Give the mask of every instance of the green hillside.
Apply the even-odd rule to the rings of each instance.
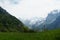
[[[23,32],[24,30],[24,26],[22,22],[20,21],[15,17],[9,14],[7,11],[0,7],[0,32],[14,32],[18,31],[21,32],[19,31]]]

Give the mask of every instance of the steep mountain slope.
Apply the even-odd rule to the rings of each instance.
[[[60,24],[60,17],[59,19],[60,15],[60,11],[58,10],[53,10],[47,17],[45,23],[45,25],[48,30],[60,28],[59,26]]]
[[[58,17],[57,17],[55,21],[47,26],[47,28],[51,30],[51,29],[55,29],[60,28],[60,16]]]
[[[60,11],[58,10],[54,10],[50,12],[47,17],[45,23],[48,24],[49,24],[56,20],[57,17],[60,16]]]
[[[12,30],[12,32],[17,31],[24,31],[24,26],[22,22],[20,21],[15,17],[9,14],[7,11],[0,7],[0,31],[3,32],[7,32],[7,31],[11,32]]]
[[[50,30],[60,28],[60,10],[54,10],[50,12],[47,17],[46,20],[45,20],[41,22],[43,23],[39,22],[42,23],[37,26],[35,26],[37,24],[39,23],[36,23],[34,26],[33,24],[33,29],[36,29],[41,31],[45,29],[46,30]]]

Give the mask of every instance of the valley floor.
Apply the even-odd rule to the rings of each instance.
[[[45,32],[35,33],[25,33],[13,32],[0,32],[0,40],[60,40],[60,30],[54,30],[52,31]]]

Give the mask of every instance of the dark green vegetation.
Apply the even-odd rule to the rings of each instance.
[[[9,14],[7,11],[0,7],[0,32],[23,32],[24,30],[24,24],[15,17]]]
[[[26,33],[14,32],[1,32],[0,35],[0,40],[60,40],[60,30],[54,30],[45,32],[35,33]]]
[[[9,14],[7,11],[0,7],[0,32],[33,32],[35,31],[31,30],[27,27],[19,20],[15,17]]]

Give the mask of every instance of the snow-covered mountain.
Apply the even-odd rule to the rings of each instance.
[[[26,19],[24,20],[20,18],[20,19],[24,24],[30,28],[33,28],[33,24],[34,26],[35,27],[36,27],[43,23],[44,21],[44,19],[40,17],[41,18],[35,17],[34,17],[30,19]]]
[[[50,12],[47,17],[45,23],[48,24],[49,24],[55,21],[58,16],[60,16],[60,11],[58,10],[54,10]]]
[[[34,17],[30,19],[30,25],[33,25],[37,23],[41,24],[43,20],[43,18]]]
[[[25,25],[34,30],[43,30],[44,28],[44,27],[48,29],[53,29],[57,28],[58,24],[56,27],[54,26],[54,22],[56,26],[56,23],[59,24],[60,24],[60,23],[57,23],[58,21],[60,22],[57,18],[60,17],[60,10],[54,10],[50,12],[46,18],[47,19],[42,18],[34,17],[30,19],[27,19],[23,20],[25,19],[20,19]],[[52,25],[53,25],[53,26],[52,27]],[[56,21],[57,21],[57,22],[56,22]]]
[[[53,10],[47,17],[45,23],[46,21],[45,25],[46,23],[46,28],[50,30],[53,29],[55,29],[60,28],[60,10]]]

